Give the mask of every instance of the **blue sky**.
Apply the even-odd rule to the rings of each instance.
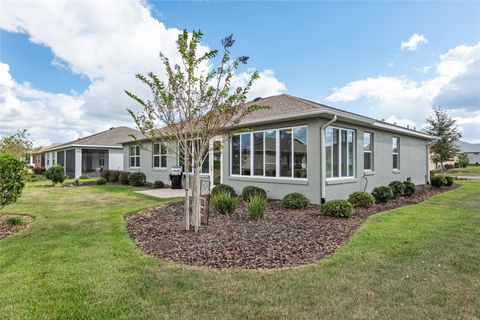
[[[8,116],[0,116],[0,134],[30,126],[34,138],[44,143],[68,140],[116,124],[132,124],[124,110],[128,101],[124,99],[122,89],[138,88],[132,74],[158,68],[157,60],[144,57],[142,50],[151,50],[151,57],[158,56],[150,43],[158,43],[162,50],[171,50],[173,34],[178,29],[201,29],[205,34],[202,44],[215,49],[223,36],[233,33],[237,41],[233,52],[250,56],[249,67],[265,73],[265,79],[255,92],[258,96],[283,92],[405,125],[421,126],[432,105],[441,104],[457,118],[467,141],[480,142],[480,85],[476,76],[480,54],[480,2],[215,2],[171,2],[110,3],[116,7],[112,12],[93,2],[73,3],[53,9],[37,4],[24,8],[22,3],[1,3],[0,62],[9,67],[3,73],[10,83],[0,88],[11,95],[18,107],[0,105],[15,121]],[[415,34],[423,38],[416,47],[402,48],[401,43],[409,40]],[[60,123],[60,130],[52,130],[52,124],[34,122],[41,116]],[[32,117],[39,108],[45,111]]]

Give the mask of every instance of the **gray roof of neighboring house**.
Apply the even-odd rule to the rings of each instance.
[[[132,135],[136,137],[144,137],[140,131],[124,126],[118,127],[113,127],[108,130],[104,131],[85,137],[80,138],[66,143],[56,145],[44,150],[54,150],[64,148],[70,146],[104,146],[121,147],[122,143],[128,141],[133,141],[134,139]]]
[[[458,141],[457,145],[460,150],[460,152],[476,152],[474,153],[480,152],[480,144],[474,144],[462,141]]]

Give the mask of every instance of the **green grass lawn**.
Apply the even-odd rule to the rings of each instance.
[[[8,213],[30,213],[36,217],[34,224],[18,235],[0,241],[0,319],[107,319],[212,318],[229,319],[236,318],[263,319],[270,318],[319,319],[370,318],[387,319],[477,319],[480,315],[480,181],[463,181],[461,188],[436,196],[421,204],[402,208],[372,216],[336,254],[316,264],[287,269],[269,271],[235,270],[211,270],[168,263],[142,254],[127,234],[123,216],[144,208],[161,205],[163,201],[133,193],[129,186],[102,186],[58,188],[27,188],[19,203],[4,210]]]
[[[453,169],[457,172],[452,173],[448,173],[447,175],[454,176],[480,176],[480,165],[476,166],[477,165],[471,165],[466,168],[457,168]]]

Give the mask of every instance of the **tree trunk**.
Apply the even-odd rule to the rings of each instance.
[[[184,202],[185,226],[186,230],[189,231],[191,222],[190,221],[190,181],[188,171],[189,171],[188,162],[188,156],[185,156],[184,162],[185,174],[185,204]]]
[[[201,223],[200,215],[201,217],[200,202],[201,185],[200,176],[200,169],[197,165],[194,171],[193,182],[194,185],[192,190],[193,202],[193,207],[192,209],[193,213],[194,229],[197,233],[200,227]]]
[[[441,172],[443,175],[444,171],[444,168],[443,161],[440,162],[441,166]]]

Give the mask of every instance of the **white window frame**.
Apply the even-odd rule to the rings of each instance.
[[[400,146],[400,137],[396,136],[392,136],[392,167],[394,171],[400,171],[401,166],[400,161],[400,151],[401,153]],[[397,168],[393,167],[393,156],[396,155],[397,155]],[[394,152],[393,147],[393,142],[396,138],[397,144],[397,152]]]
[[[248,177],[262,179],[268,179],[295,180],[308,181],[308,172],[307,174],[307,178],[302,178],[294,177],[294,129],[299,128],[306,128],[307,140],[307,173],[308,171],[308,156],[309,152],[308,133],[308,125],[300,125],[296,126],[258,130],[234,134],[229,138],[229,173],[231,177]],[[241,175],[242,169],[241,153],[242,147],[240,137],[240,174],[232,174],[232,136],[240,136],[243,134],[250,134],[250,175]],[[280,176],[280,130],[292,129],[291,149],[292,157],[291,161],[292,173],[291,177]],[[275,131],[275,137],[276,147],[275,153],[276,161],[275,176],[265,176],[266,168],[265,163],[266,155],[265,132]],[[258,133],[263,132],[263,175],[254,175],[254,133]]]
[[[370,153],[371,164],[371,168],[369,169],[365,169],[365,162],[364,165],[364,172],[369,172],[367,173],[374,172],[374,134],[373,132],[365,131],[363,132],[364,138],[363,136],[363,141],[365,141],[365,136],[366,134],[370,135],[370,142],[371,150],[365,150],[364,146],[363,149],[363,153]]]
[[[167,152],[167,148],[164,142],[160,142],[156,143],[153,143],[152,146],[152,167],[155,169],[163,169],[167,168],[167,161],[168,157]],[[159,154],[156,155],[155,152],[155,145],[159,145]],[[159,159],[159,166],[155,166],[155,158],[158,157]],[[165,159],[166,166],[162,166],[162,157],[166,158]],[[162,154],[162,151],[165,147],[165,154]]]
[[[337,162],[339,177],[333,177],[333,143],[332,146],[331,159],[330,163],[332,164],[331,173],[332,177],[326,177],[326,181],[350,180],[356,178],[356,159],[357,155],[356,150],[356,131],[353,129],[335,126],[328,126],[325,130],[325,140],[326,142],[327,129],[339,129],[338,154],[338,164]],[[348,145],[348,133],[351,132],[353,133],[353,158],[352,156],[353,164],[352,162],[353,170],[353,176],[342,176],[342,172],[341,163],[342,159],[341,140],[341,131],[347,131],[347,153],[346,157],[347,161],[347,169],[348,167],[348,158],[349,154]],[[333,138],[333,131],[332,136]],[[326,171],[325,174],[326,176]]]
[[[130,145],[129,148],[129,168],[140,168],[141,163],[140,156],[140,146],[138,145]],[[136,166],[137,161],[135,160],[134,159],[135,166],[131,166],[131,159],[133,158],[138,158],[138,162],[139,164],[140,165]],[[134,148],[135,152],[134,153],[136,154],[132,155],[132,148]],[[139,151],[138,152],[139,154],[137,155],[137,147]]]

